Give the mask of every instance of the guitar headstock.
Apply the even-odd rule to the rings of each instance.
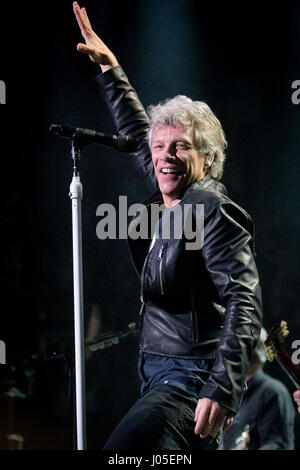
[[[274,325],[270,331],[265,342],[266,350],[266,354],[268,361],[272,362],[275,358],[276,360],[288,376],[296,388],[300,389],[300,367],[293,363],[290,356],[284,348],[283,345],[284,342],[289,333],[287,326],[287,322],[281,321],[280,325]]]
[[[267,338],[265,342],[267,360],[272,363],[277,354],[279,345],[283,344],[285,340],[285,339],[289,334],[290,333],[287,327],[287,322],[285,321],[281,321],[279,325],[278,324],[273,326],[269,333]]]

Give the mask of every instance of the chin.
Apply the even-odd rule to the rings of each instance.
[[[179,197],[177,196],[183,195],[182,194],[188,185],[186,180],[178,180],[180,181],[172,182],[165,182],[159,181],[159,186],[161,193],[166,195],[169,196],[174,196]]]
[[[160,190],[163,196],[174,199],[179,199],[181,198],[185,188],[181,186],[179,188],[178,186],[174,187],[169,187],[171,186],[166,187],[166,185],[162,185],[161,187],[160,185]]]

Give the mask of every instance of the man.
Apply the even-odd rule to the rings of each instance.
[[[220,450],[290,450],[294,449],[294,425],[295,413],[293,403],[289,391],[283,383],[267,374],[263,371],[263,367],[266,360],[265,347],[264,343],[267,337],[267,331],[262,327],[260,338],[252,357],[246,377],[247,387],[240,410],[234,419],[231,427],[223,433]],[[247,425],[248,429],[249,439],[241,439],[242,434]]]
[[[155,230],[151,244],[146,240],[135,240],[129,235],[129,244],[134,265],[141,278],[141,333],[139,371],[142,382],[141,397],[122,420],[106,444],[105,449],[138,450],[207,448],[221,428],[229,426],[240,405],[249,358],[258,338],[261,325],[261,302],[258,276],[252,252],[252,222],[247,213],[228,198],[224,186],[218,181],[222,175],[226,140],[220,123],[205,103],[195,102],[186,97],[177,97],[150,110],[151,123],[149,131],[149,119],[115,56],[94,32],[84,9],[74,2],[73,9],[85,42],[77,45],[77,50],[89,55],[90,59],[101,66],[102,74],[96,78],[115,121],[118,132],[132,137],[139,142],[137,151],[133,154],[132,162],[156,192],[146,204],[147,215],[153,205],[164,203],[166,208]],[[163,241],[159,238],[160,226],[173,208],[182,209],[191,208],[193,222],[197,225],[197,207],[204,207],[204,244],[197,250],[186,250],[186,239],[172,237]]]

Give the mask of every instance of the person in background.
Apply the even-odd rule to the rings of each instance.
[[[234,418],[232,426],[226,431],[222,433],[219,450],[290,450],[294,449],[294,428],[295,412],[293,402],[286,386],[280,381],[265,373],[263,369],[266,360],[265,347],[264,343],[267,337],[266,329],[262,328],[259,341],[254,351],[248,370],[246,378],[247,388],[240,410]]]

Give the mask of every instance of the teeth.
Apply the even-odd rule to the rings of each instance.
[[[176,170],[173,168],[164,168],[163,167],[162,172],[166,174],[169,173],[176,173]]]

